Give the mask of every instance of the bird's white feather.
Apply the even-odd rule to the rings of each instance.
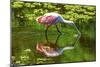
[[[56,17],[61,16],[60,14],[53,12],[49,13],[44,14],[44,16],[50,16],[51,15]]]

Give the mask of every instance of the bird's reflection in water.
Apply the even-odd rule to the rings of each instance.
[[[48,57],[55,57],[60,55],[63,54],[63,51],[72,49],[75,48],[71,46],[67,46],[63,48],[59,48],[59,46],[57,44],[58,41],[61,35],[62,34],[59,34],[56,39],[56,41],[57,42],[53,43],[48,40],[48,36],[47,35],[45,36],[46,38],[47,43],[37,43],[36,48],[37,51],[44,55]]]

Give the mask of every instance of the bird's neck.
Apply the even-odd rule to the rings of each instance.
[[[73,22],[68,20],[64,20],[64,23],[71,24],[73,24]]]
[[[61,54],[64,52],[62,51],[74,49],[74,47],[69,46],[71,47],[66,47],[62,48],[59,52]]]

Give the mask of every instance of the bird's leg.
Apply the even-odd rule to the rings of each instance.
[[[45,33],[47,33],[48,29],[48,25],[46,25]]]
[[[45,34],[45,36],[48,43],[47,31],[48,31],[49,25],[46,25]]]
[[[57,30],[61,35],[61,32],[57,26],[56,24],[56,28]]]
[[[61,35],[60,33],[57,37],[55,44],[57,44],[59,39]]]

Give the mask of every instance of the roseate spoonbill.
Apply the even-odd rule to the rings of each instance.
[[[61,22],[62,23],[67,23],[69,25],[74,27],[77,31],[80,37],[81,34],[77,27],[76,26],[73,21],[71,21],[63,19],[63,18],[60,14],[53,12],[49,13],[47,13],[42,16],[40,16],[36,19],[38,23],[43,24],[45,24],[46,28],[45,32],[47,33],[48,29],[51,25],[55,25],[57,29],[57,30],[60,34],[61,32],[58,27],[57,24],[57,23]]]
[[[54,47],[46,46],[40,43],[41,44],[38,43],[36,47],[37,50],[45,55],[45,56],[50,57],[55,57],[60,55],[64,53],[63,52],[66,50],[70,50],[75,48],[71,46],[68,46],[63,48],[59,48],[55,47],[57,48],[56,50]]]
[[[61,55],[62,55],[65,50],[70,50],[75,48],[71,46],[67,46],[63,48],[59,48],[59,46],[57,44],[58,41],[60,36],[62,35],[60,33],[57,37],[56,41],[54,42],[56,43],[50,43],[52,42],[48,41],[48,37],[46,37],[47,43],[37,43],[36,48],[37,51],[43,54],[48,57],[55,57]]]
[[[45,55],[45,56],[49,56],[48,53],[53,53],[49,55],[51,56],[55,56],[57,54],[58,55],[56,52],[57,47],[58,49],[57,43],[61,34],[59,34],[56,39],[55,43],[53,43],[48,40],[48,36],[46,36],[46,39],[47,43],[37,43],[36,48],[37,51]]]

